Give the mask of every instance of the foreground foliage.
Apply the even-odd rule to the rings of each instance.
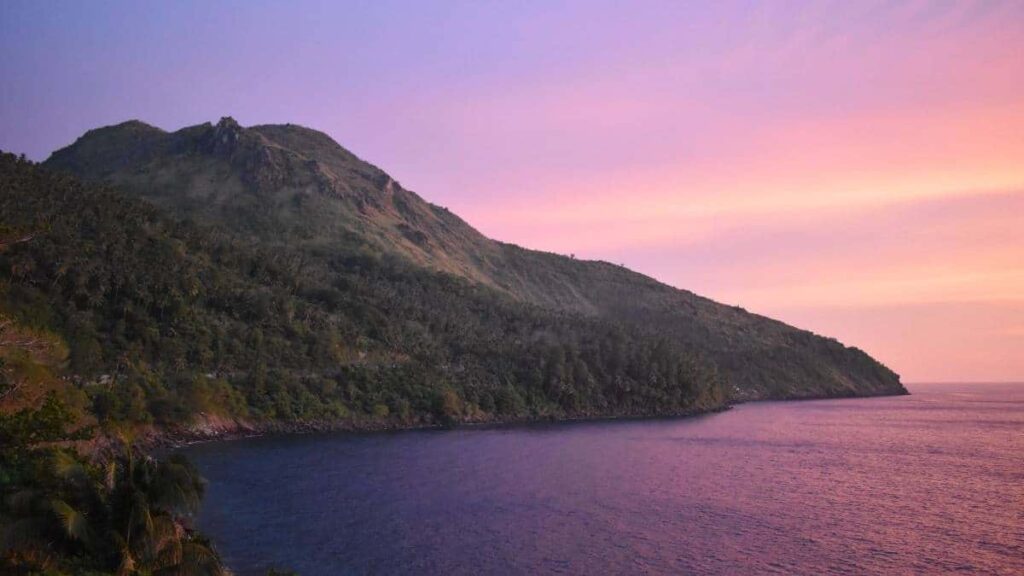
[[[67,443],[89,437],[90,430],[71,431],[76,416],[51,392],[39,408],[27,408],[0,417],[0,503],[0,568],[11,574],[219,575],[225,573],[219,558],[207,540],[187,526],[187,518],[196,511],[204,489],[196,469],[182,457],[174,455],[162,460],[136,454],[128,443],[120,443],[109,456],[88,460],[81,457]]]

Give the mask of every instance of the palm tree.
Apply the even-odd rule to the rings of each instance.
[[[187,526],[186,521],[197,509],[203,493],[203,483],[195,468],[182,456],[174,455],[162,460],[136,454],[128,443],[123,443],[117,455],[102,465],[87,464],[75,454],[62,450],[50,450],[45,466],[35,475],[34,485],[10,494],[3,506],[3,552],[0,559],[9,568],[24,572],[39,570],[86,569],[112,572],[120,576],[220,576],[227,573],[210,542]]]
[[[177,574],[220,575],[225,573],[219,558],[208,541],[186,526],[184,520],[196,512],[203,494],[204,485],[194,466],[179,454],[160,461],[147,456],[137,457],[131,447],[126,445],[123,453],[108,474],[112,525],[119,563],[117,573],[121,575],[140,574],[168,575]]]

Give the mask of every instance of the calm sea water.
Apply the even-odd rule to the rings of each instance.
[[[941,573],[1024,574],[1024,386],[1004,385],[914,386],[910,397],[747,404],[724,413],[690,419],[566,424],[467,430],[265,438],[203,445],[187,449],[211,484],[199,525],[212,535],[231,566],[243,575],[285,565],[304,575],[363,574],[680,574],[936,574]]]

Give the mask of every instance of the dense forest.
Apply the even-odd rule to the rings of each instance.
[[[2,313],[18,326],[55,333],[67,345],[67,380],[83,391],[98,421],[186,424],[197,414],[290,421],[388,419],[404,425],[524,417],[678,413],[721,406],[725,399],[714,365],[671,340],[634,327],[514,301],[496,291],[448,274],[418,268],[366,248],[310,254],[240,240],[215,229],[172,219],[150,205],[108,188],[89,186],[5,154],[0,165],[0,208],[6,229],[30,237],[0,252]]]

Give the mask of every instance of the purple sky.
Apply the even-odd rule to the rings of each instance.
[[[453,209],[490,236],[536,248],[620,262],[672,284],[791,322],[864,348],[910,380],[1024,380],[1024,2],[466,2],[32,2],[0,1],[0,148],[41,159],[91,128],[137,118],[169,130],[232,115],[244,125],[290,121],[320,129],[428,199]]]

